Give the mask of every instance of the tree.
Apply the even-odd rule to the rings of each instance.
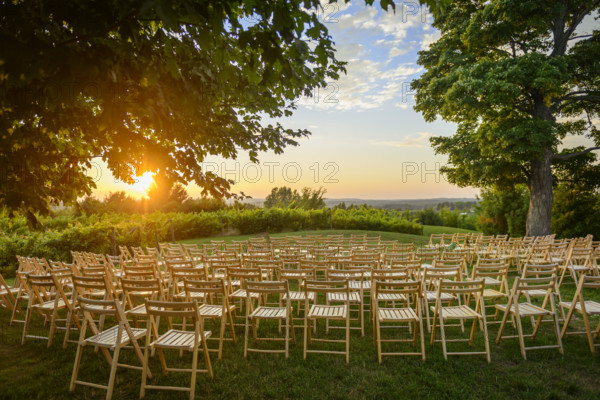
[[[273,188],[270,194],[265,198],[264,207],[267,208],[300,208],[308,210],[313,209],[319,209],[325,207],[324,196],[327,190],[323,188],[313,189],[306,187],[302,189],[302,194],[299,194],[297,190],[293,190],[288,187],[284,186],[280,188],[278,187]]]
[[[307,210],[324,208],[325,206],[324,196],[327,190],[322,187],[318,189],[313,189],[306,187],[302,189],[302,194],[294,201],[290,205],[291,208],[301,208]]]
[[[265,125],[261,116],[277,117],[292,115],[298,96],[310,95],[314,88],[325,85],[326,79],[337,79],[345,65],[335,58],[332,39],[315,11],[321,6],[318,0],[220,0],[210,1],[188,0],[148,0],[92,2],[76,0],[60,1],[41,0],[33,2],[0,1],[0,132],[0,164],[3,168],[0,186],[0,204],[12,210],[24,210],[34,219],[34,212],[49,213],[49,202],[72,203],[95,187],[92,177],[85,174],[95,156],[104,160],[115,177],[127,182],[147,171],[157,171],[172,182],[195,182],[208,194],[218,197],[231,197],[230,182],[202,169],[202,162],[210,153],[234,159],[239,149],[247,151],[252,161],[258,161],[258,151],[272,150],[279,155],[287,145],[297,145],[296,139],[308,135],[309,131],[285,129],[280,123]],[[391,2],[384,0],[381,6],[387,9]]]
[[[529,194],[526,185],[518,185],[510,190],[499,190],[492,188],[484,188],[481,192],[481,198],[478,206],[479,218],[477,225],[477,229],[487,235],[498,234],[508,234],[512,237],[517,237],[525,235],[525,231],[529,198]]]
[[[457,0],[434,12],[434,26],[441,31],[441,38],[420,54],[418,62],[426,68],[426,72],[411,84],[416,91],[416,108],[429,122],[439,117],[458,124],[456,132],[452,137],[435,137],[430,140],[436,152],[448,155],[449,163],[443,170],[451,182],[463,186],[469,185],[505,189],[524,183],[530,192],[527,219],[527,235],[550,234],[553,197],[553,165],[560,161],[571,161],[600,147],[600,133],[593,121],[600,113],[600,31],[578,32],[584,18],[600,11],[600,1],[577,0],[571,1],[539,0],[525,2],[516,0],[469,1]],[[568,135],[587,135],[596,145],[576,152],[558,150]]]
[[[139,207],[139,202],[130,196],[129,196],[123,191],[118,191],[116,192],[111,192],[107,195],[103,201],[105,210],[117,213],[123,213],[132,214],[138,212],[140,212]]]
[[[552,212],[552,229],[558,237],[565,238],[580,237],[592,233],[596,238],[600,237],[600,195],[598,191],[600,187],[600,167],[597,163],[597,156],[591,152],[579,157],[573,162],[560,161],[556,167],[556,175],[560,182],[555,189],[555,199]],[[575,153],[583,149],[574,149]]]
[[[270,194],[266,196],[264,204],[264,208],[284,208],[288,207],[291,203],[301,198],[297,191],[285,186],[281,187],[282,188],[276,187],[272,189]]]

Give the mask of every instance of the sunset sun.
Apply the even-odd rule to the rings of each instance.
[[[131,186],[132,191],[142,195],[146,195],[148,190],[154,181],[152,172],[146,172],[139,176],[134,177],[135,182]]]

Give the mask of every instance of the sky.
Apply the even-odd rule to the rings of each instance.
[[[435,155],[429,144],[429,137],[454,134],[456,125],[439,120],[429,124],[413,108],[414,100],[409,83],[425,71],[417,63],[418,51],[426,48],[440,36],[431,25],[432,18],[426,6],[420,6],[417,1],[397,2],[395,13],[383,11],[379,6],[367,7],[361,2],[329,4],[319,14],[334,40],[338,60],[347,61],[347,74],[317,91],[313,97],[299,99],[297,110],[292,117],[280,120],[286,128],[307,129],[313,133],[296,147],[288,147],[281,156],[269,152],[259,154],[260,164],[252,164],[246,154],[240,152],[237,160],[225,160],[216,156],[205,160],[204,167],[236,182],[232,187],[233,192],[242,192],[254,198],[264,198],[275,186],[287,186],[299,190],[304,187],[326,188],[326,198],[409,199],[444,197],[458,198],[463,197],[474,198],[479,190],[475,188],[462,188],[449,184],[438,168],[446,163],[446,156]],[[124,190],[135,197],[143,196],[148,181],[147,177],[134,187],[115,180],[103,164],[98,163],[93,170],[98,185],[93,195],[102,199],[109,191]],[[199,197],[201,191],[196,185],[188,185],[188,193],[193,197]]]

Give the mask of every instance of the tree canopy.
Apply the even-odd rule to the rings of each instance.
[[[325,206],[324,196],[326,192],[325,188],[313,189],[307,187],[303,188],[301,194],[297,191],[285,186],[281,187],[276,187],[272,189],[270,194],[265,198],[264,207],[267,208],[300,208],[308,210],[324,208]]]
[[[449,137],[435,137],[430,140],[436,152],[448,155],[450,163],[444,169],[450,182],[463,186],[513,188],[521,183],[527,185],[530,193],[527,220],[527,235],[549,234],[552,205],[552,181],[556,163],[572,161],[600,147],[600,134],[595,121],[600,111],[600,29],[580,30],[584,18],[597,17],[600,1],[578,0],[563,1],[547,0],[522,1],[514,0],[471,1],[456,0],[434,13],[434,26],[441,31],[441,38],[420,54],[419,62],[427,71],[411,85],[416,91],[416,108],[429,122],[439,117],[457,124],[456,134]],[[573,135],[585,135],[595,144],[587,148],[564,149],[566,138]]]
[[[316,0],[221,0],[209,1],[185,0],[174,2],[168,0],[42,1],[1,1],[0,7],[0,164],[3,168],[0,186],[0,203],[12,210],[23,209],[29,214],[48,211],[50,202],[72,203],[95,187],[93,179],[85,173],[94,156],[104,160],[115,177],[127,182],[151,169],[172,182],[196,182],[209,196],[231,197],[230,182],[202,169],[201,163],[210,153],[234,159],[239,151],[247,151],[252,161],[258,161],[258,151],[274,150],[278,154],[309,131],[287,129],[279,123],[264,124],[263,116],[275,118],[292,115],[297,97],[310,94],[315,87],[324,86],[326,79],[337,79],[345,64],[335,58],[333,42],[317,12],[320,2]],[[387,9],[391,2],[386,0],[380,3]]]

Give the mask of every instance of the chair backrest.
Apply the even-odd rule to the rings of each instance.
[[[199,315],[198,305],[196,301],[188,302],[190,301],[158,301],[147,299],[145,301],[147,315],[149,316],[147,323],[149,333],[153,325],[158,333],[162,324],[156,324],[156,317],[165,317],[167,321],[167,325],[168,329],[173,329],[173,318],[190,318],[194,323],[194,329],[196,333],[197,342],[201,337],[203,341],[204,339],[203,322]]]
[[[326,271],[326,279],[330,281],[338,281],[345,280],[359,282],[364,282],[367,277],[367,272],[370,272],[370,268],[362,268],[356,267],[351,269],[337,270],[330,269]],[[363,283],[358,288],[361,292],[363,289]]]
[[[79,296],[88,298],[89,294],[96,292],[104,291],[105,295],[105,299],[111,299],[116,298],[114,288],[106,275],[92,275],[90,276],[73,276],[72,281],[74,289],[73,302]]]
[[[459,281],[461,277],[461,270],[460,266],[453,266],[451,267],[445,267],[427,268],[423,269],[421,273],[422,277],[423,285],[426,290],[431,290],[436,287],[436,283],[441,280],[448,280]]]
[[[373,288],[374,294],[374,298],[378,298],[379,295],[392,294],[401,294],[407,296],[407,298],[414,300],[422,296],[422,282],[409,280],[402,281],[390,280],[374,280]],[[419,305],[418,300],[415,304]]]
[[[171,285],[175,286],[180,283],[184,283],[184,279],[203,280],[208,280],[208,276],[206,275],[205,270],[201,268],[187,267],[183,268],[179,267],[180,268],[172,268],[170,272],[171,272]]]
[[[125,298],[130,307],[133,307],[136,303],[135,298],[141,296],[153,299],[164,299],[164,290],[161,281],[157,279],[142,280],[136,279],[121,279],[121,285]]]
[[[393,253],[414,253],[415,245],[414,243],[397,243],[394,247]]]
[[[419,280],[421,279],[422,271],[422,261],[419,259],[414,259],[412,260],[407,260],[395,262],[389,265],[389,269],[408,269],[411,273],[412,279]]]
[[[546,293],[544,297],[543,304],[546,305],[549,298],[553,299],[552,295],[556,289],[557,283],[557,275],[554,274],[536,277],[517,277],[515,279],[511,293],[511,297],[513,301],[517,302],[521,295],[523,295],[533,290],[538,291],[545,291]]]
[[[206,280],[195,280],[186,278],[184,281],[184,288],[188,301],[192,301],[194,294],[205,294],[205,302],[208,304],[214,304],[220,300],[224,307],[228,307],[228,299],[225,282],[224,280],[214,280],[210,281]]]
[[[482,296],[483,294],[485,281],[482,279],[463,281],[455,281],[444,279],[442,279],[437,282],[438,296],[443,293],[447,294],[458,295],[471,295]]]
[[[428,261],[433,262],[433,260],[438,259],[440,256],[440,250],[437,248],[418,248],[415,252],[415,257],[421,259],[422,262],[426,262]]]
[[[127,264],[123,265],[123,276],[129,279],[139,279],[143,280],[148,279],[160,279],[160,274],[157,266],[153,263],[138,263],[130,265]]]
[[[286,297],[289,301],[289,286],[287,281],[246,281],[245,290],[246,288],[247,297],[250,302],[253,294],[264,295],[279,295],[279,301],[281,305],[284,295],[288,294]]]
[[[69,307],[70,303],[65,293],[63,288],[72,282],[72,273],[70,269],[64,269],[62,270],[57,270],[52,273],[44,275],[35,275],[31,274],[27,275],[27,283],[34,298],[31,304],[40,303],[54,299],[57,301],[62,300]]]
[[[84,313],[87,322],[89,322],[95,326],[94,320],[90,315],[112,315],[120,322],[126,322],[120,302],[116,299],[95,299],[78,296],[77,298],[77,302],[80,308]]]
[[[526,263],[523,267],[521,276],[522,278],[533,277],[549,276],[553,275],[557,275],[558,271],[558,264],[550,262],[544,263]]]
[[[402,281],[407,281],[412,278],[412,271],[407,268],[397,268],[391,269],[385,269],[375,270],[371,271],[371,278],[372,282],[379,281],[395,282]]]
[[[573,246],[568,253],[567,262],[569,265],[573,265],[590,266],[590,268],[592,264],[593,252],[594,254],[593,248],[589,247],[578,248]]]
[[[507,277],[508,271],[508,265],[504,258],[483,258],[479,257],[477,263],[473,267],[471,279],[474,280],[479,278],[483,278],[487,277],[497,279],[505,282]]]
[[[291,281],[295,281],[299,283],[299,287],[304,280],[315,280],[315,268],[305,268],[303,269],[283,269],[279,271],[279,276],[281,280]]]
[[[319,299],[318,294],[323,293],[346,293],[348,302],[349,302],[349,283],[347,279],[342,280],[327,280],[323,281],[311,280],[306,280],[304,283],[304,288],[307,293],[315,293],[315,303],[317,303]],[[308,299],[308,296],[305,297]]]
[[[227,271],[227,278],[229,281],[229,287],[232,288],[232,281],[239,279],[242,287],[244,287],[245,282],[252,281],[258,281],[262,280],[262,273],[260,268],[229,268]]]

